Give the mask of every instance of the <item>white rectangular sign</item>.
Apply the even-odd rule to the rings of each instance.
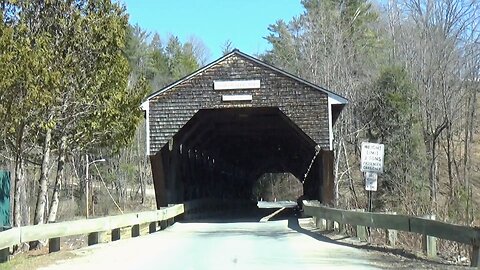
[[[370,191],[377,191],[378,176],[377,173],[367,172],[365,172],[365,190]]]
[[[226,90],[245,89],[256,89],[260,88],[260,80],[234,80],[230,81],[214,81],[214,90]]]
[[[247,94],[245,95],[222,95],[222,101],[228,101],[226,102],[237,101],[252,101],[252,95]]]
[[[362,142],[361,149],[361,172],[368,172],[383,173],[384,157],[384,145],[382,144],[374,143]]]

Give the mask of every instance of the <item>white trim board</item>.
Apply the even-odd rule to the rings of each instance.
[[[260,87],[260,80],[231,80],[227,81],[215,81],[213,82],[213,86],[214,90],[226,90],[247,89],[259,89]]]
[[[252,101],[253,98],[251,94],[246,94],[242,95],[222,95],[222,101],[224,102],[241,101]]]
[[[147,156],[150,155],[150,132],[149,113],[149,102],[148,100],[144,102],[141,105],[142,110],[145,111],[145,119],[146,137],[146,154]]]
[[[329,95],[328,98],[328,118],[329,136],[329,145],[331,152],[333,149],[333,142],[334,138],[333,129],[332,108],[332,104],[341,104],[338,102],[333,98]]]

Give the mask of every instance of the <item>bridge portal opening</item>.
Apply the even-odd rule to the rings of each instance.
[[[296,194],[294,200],[304,194],[306,198],[315,199],[320,199],[321,187],[323,178],[322,153],[317,152],[316,143],[309,137],[278,108],[272,107],[250,108],[234,108],[202,109],[195,114],[152,159],[152,165],[156,164],[163,172],[163,177],[156,177],[155,185],[158,205],[163,205],[204,198],[233,199],[254,199],[259,195],[254,193],[257,180],[272,174],[279,175],[287,171],[293,179],[302,179],[303,185],[297,180],[297,185],[291,185],[292,190],[291,194]]]
[[[265,173],[259,178],[254,183],[252,191],[253,199],[259,201],[291,201],[296,202],[303,194],[303,185],[299,179],[287,171],[286,173]]]

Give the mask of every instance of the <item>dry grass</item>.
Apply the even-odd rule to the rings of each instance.
[[[50,254],[48,254],[48,249],[16,255],[13,259],[5,263],[0,264],[0,269],[11,270],[29,270],[47,266],[61,260],[68,260],[73,258],[77,255],[70,251],[62,251]]]
[[[62,238],[61,251],[59,252],[48,254],[48,246],[38,250],[30,251],[16,255],[9,261],[0,265],[0,269],[11,270],[29,270],[54,264],[56,262],[63,260],[68,260],[78,256],[72,250],[78,249],[87,246],[86,240],[88,236],[84,235],[76,235],[78,236],[73,236]],[[131,227],[121,228],[121,239],[126,239],[131,238]],[[148,235],[148,224],[140,225],[140,235]],[[111,232],[108,232],[102,236],[104,237],[102,242],[109,242],[111,238]]]

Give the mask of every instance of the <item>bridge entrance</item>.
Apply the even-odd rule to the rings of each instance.
[[[325,89],[314,85],[238,51],[234,51],[181,80],[151,95],[142,105],[146,112],[147,128],[147,153],[150,157],[158,207],[189,200],[205,198],[238,199],[253,199],[253,184],[265,173],[290,173],[302,182],[305,198],[320,200],[327,203],[333,198],[333,176],[332,127],[346,103],[345,99]]]
[[[254,182],[252,191],[253,199],[257,201],[266,201],[270,202],[283,201],[291,201],[295,202],[303,196],[303,185],[301,181],[296,177],[290,173],[265,173],[262,175]]]

